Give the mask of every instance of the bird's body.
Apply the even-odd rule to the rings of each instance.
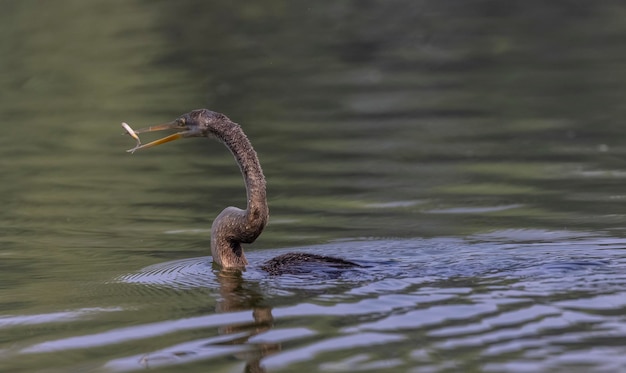
[[[325,271],[334,270],[343,270],[357,267],[361,267],[360,265],[340,258],[318,255],[316,254],[306,253],[292,252],[275,257],[265,262],[260,268],[273,275],[291,274],[310,273],[320,269]]]
[[[262,232],[269,219],[269,211],[266,194],[266,181],[256,153],[241,127],[222,114],[205,109],[199,109],[183,115],[171,123],[146,128],[135,131],[125,129],[131,134],[169,129],[177,129],[182,131],[159,140],[143,145],[138,144],[132,151],[158,145],[184,137],[201,137],[214,138],[220,141],[231,151],[243,175],[247,193],[247,206],[245,210],[234,207],[227,207],[215,218],[211,230],[211,253],[215,264],[223,268],[243,269],[248,263],[241,244],[254,242]],[[273,258],[260,267],[272,275],[293,272],[294,267],[303,265],[308,268],[311,264],[336,268],[358,267],[359,265],[342,259],[303,253],[289,253]]]

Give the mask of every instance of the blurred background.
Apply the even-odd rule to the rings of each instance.
[[[133,305],[140,290],[101,285],[153,264],[188,258],[208,260],[210,223],[224,206],[245,206],[244,184],[230,153],[220,144],[201,139],[179,141],[130,155],[124,151],[134,146],[134,140],[122,135],[122,120],[136,128],[169,121],[190,110],[204,107],[223,113],[242,126],[258,152],[268,183],[271,223],[249,252],[263,256],[263,250],[365,240],[458,239],[497,231],[532,240],[554,240],[554,232],[600,235],[620,240],[624,237],[626,132],[624,128],[626,81],[626,6],[623,2],[537,1],[299,1],[45,1],[2,1],[0,16],[0,172],[0,316],[42,315],[66,310]],[[47,356],[26,367],[13,347],[140,321],[178,318],[211,310],[215,299],[198,300],[193,313],[156,307],[164,299],[150,298],[155,308],[113,318],[98,315],[94,324],[44,328],[27,337],[22,327],[10,329],[0,343],[6,368],[25,369],[95,363],[89,356]],[[382,256],[402,257],[420,249],[415,244]],[[347,251],[345,255],[366,258],[372,253]]]

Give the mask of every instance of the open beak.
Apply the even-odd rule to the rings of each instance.
[[[182,138],[190,131],[186,130],[186,129],[181,132],[175,133],[171,135],[165,137],[142,145],[137,134],[141,133],[150,132],[160,131],[165,130],[177,130],[184,129],[184,127],[182,127],[175,121],[172,122],[134,130],[124,123],[122,125],[125,129],[127,133],[137,140],[137,146],[131,149],[127,150],[127,152],[134,153],[136,150],[148,148],[156,146]]]

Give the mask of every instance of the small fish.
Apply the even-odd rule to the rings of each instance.
[[[141,142],[139,137],[135,132],[127,123],[123,122],[122,121],[121,126],[124,128],[128,135],[129,135],[135,139],[136,139],[137,143],[135,147],[135,148],[127,150],[127,152],[131,152],[132,153],[141,146]]]

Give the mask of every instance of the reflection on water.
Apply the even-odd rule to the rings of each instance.
[[[137,353],[118,353],[119,357],[104,360],[100,368],[106,371],[132,371],[181,364],[186,366],[213,361],[224,365],[232,357],[246,365],[245,371],[268,371],[301,369],[329,369],[343,371],[421,366],[425,369],[470,369],[481,366],[487,370],[517,370],[528,365],[538,370],[575,365],[584,361],[570,353],[572,346],[598,342],[598,338],[608,338],[607,343],[619,341],[625,335],[615,332],[626,328],[625,310],[626,260],[622,255],[626,241],[589,234],[562,232],[514,230],[497,232],[460,239],[403,240],[346,242],[309,248],[317,253],[350,253],[356,261],[365,260],[372,266],[365,272],[346,271],[343,276],[321,284],[309,278],[283,276],[267,277],[254,268],[245,272],[211,271],[206,257],[162,263],[116,279],[120,284],[133,289],[133,313],[141,313],[147,307],[142,300],[153,298],[190,305],[206,304],[207,290],[216,301],[214,312],[202,311],[196,316],[186,316],[46,341],[4,353],[13,354],[66,354],[76,350],[90,350],[132,345],[141,347]],[[69,312],[62,316],[53,314],[0,324],[4,328],[37,323],[75,323],[103,312],[130,312],[121,308]],[[612,370],[621,355],[620,348],[606,347],[600,355],[585,363],[600,369]],[[260,261],[277,252],[252,252],[249,261]],[[464,351],[468,357],[459,356],[457,351]]]
[[[501,2],[474,0],[460,2],[380,1],[305,2],[255,1],[223,2],[61,1],[51,2],[7,1],[0,15],[0,115],[4,123],[0,145],[0,331],[0,371],[131,371],[151,368],[169,371],[478,371],[620,371],[626,369],[625,241],[624,136],[624,5],[618,2]],[[267,177],[271,219],[262,237],[246,251],[253,266],[241,274],[216,272],[207,257],[211,219],[226,206],[246,203],[241,176],[230,154],[221,145],[201,139],[160,147],[158,152],[128,155],[129,138],[121,135],[120,121],[138,127],[160,123],[201,106],[222,112],[242,125],[258,152]],[[338,256],[361,263],[364,267],[336,274],[268,276],[257,265],[288,250]]]

